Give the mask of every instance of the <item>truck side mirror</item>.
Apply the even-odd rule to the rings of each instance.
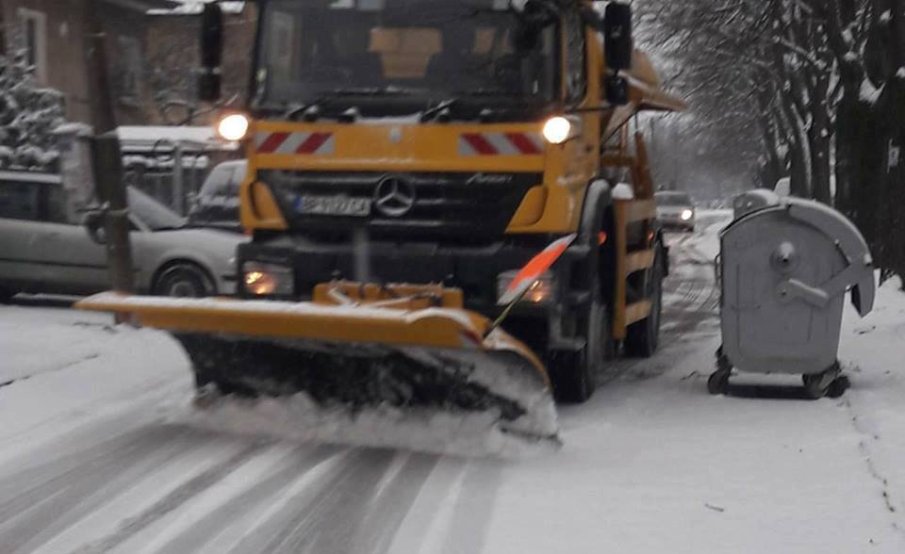
[[[221,70],[223,43],[223,32],[224,26],[222,10],[218,2],[204,3],[201,18],[200,39],[201,55],[201,68],[198,85],[199,89],[198,96],[201,101],[214,102],[221,98]]]
[[[630,99],[630,95],[628,81],[623,77],[616,75],[607,75],[604,79],[605,98],[610,106],[622,106],[628,104]]]
[[[630,5],[611,1],[606,7],[603,23],[603,29],[606,64],[609,72],[614,73],[631,68],[634,46],[632,20],[632,9]]]

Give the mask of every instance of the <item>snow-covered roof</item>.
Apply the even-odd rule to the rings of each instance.
[[[60,175],[35,172],[21,171],[0,171],[0,181],[11,181],[26,182],[47,183],[54,184],[62,182]]]
[[[173,143],[178,143],[189,148],[208,148],[218,150],[235,150],[238,146],[234,143],[230,143],[223,141],[217,137],[213,128],[208,126],[122,126],[117,128],[117,133],[124,150],[137,151],[159,149],[164,150],[172,148]]]

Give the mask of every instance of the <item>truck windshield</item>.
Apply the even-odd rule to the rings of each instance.
[[[257,107],[303,106],[338,100],[357,107],[363,101],[394,97],[395,103],[409,103],[418,110],[433,103],[479,97],[484,101],[545,103],[553,99],[557,84],[556,27],[553,22],[529,28],[523,21],[518,0],[271,0],[263,4],[255,103]]]

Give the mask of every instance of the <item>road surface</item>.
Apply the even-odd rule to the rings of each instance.
[[[879,434],[905,430],[901,416],[883,419],[860,404],[895,406],[891,398],[867,396],[888,384],[880,373],[854,377],[869,391],[836,401],[805,402],[787,398],[785,381],[772,389],[775,398],[759,398],[741,385],[736,398],[708,397],[705,384],[718,343],[718,294],[712,276],[716,233],[726,215],[703,215],[697,236],[671,236],[673,274],[667,281],[662,350],[653,360],[619,360],[604,377],[604,384],[588,405],[561,409],[564,447],[559,453],[518,461],[466,459],[396,451],[298,444],[209,431],[181,423],[172,414],[184,410],[191,388],[187,362],[173,341],[160,332],[111,328],[106,317],[25,302],[0,311],[0,553],[425,553],[440,554],[592,552],[905,552],[905,472],[894,462],[904,449],[886,449]]]

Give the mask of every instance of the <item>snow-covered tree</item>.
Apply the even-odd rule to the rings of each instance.
[[[55,147],[54,131],[64,120],[64,103],[62,94],[56,90],[39,86],[34,79],[33,68],[28,65],[24,51],[15,51],[9,56],[0,56],[0,168],[14,168],[30,170],[55,170],[59,159],[59,153]]]
[[[723,0],[716,5],[710,0],[647,0],[638,3],[644,26],[651,29],[649,41],[679,68],[674,86],[688,94],[700,125],[715,135],[737,132],[754,132],[759,138],[762,185],[771,186],[779,176],[790,176],[794,194],[833,204],[853,219],[865,235],[884,274],[905,274],[905,169],[905,0]]]

